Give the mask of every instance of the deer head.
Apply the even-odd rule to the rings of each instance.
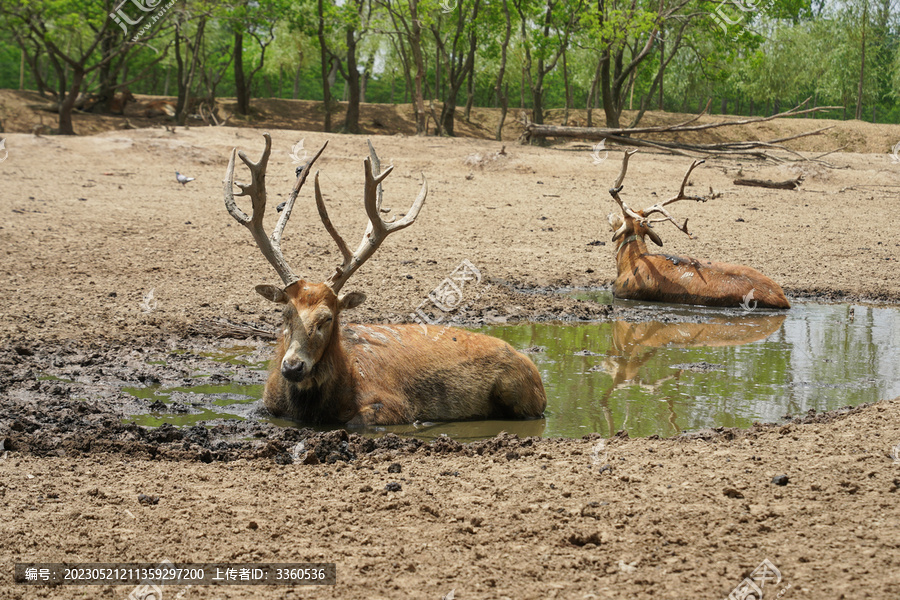
[[[710,190],[710,195],[704,197],[686,195],[684,191],[692,171],[698,166],[704,163],[704,160],[695,160],[688,169],[684,177],[677,195],[661,203],[657,203],[642,210],[633,210],[620,198],[619,194],[623,188],[623,181],[626,174],[629,159],[637,150],[627,150],[624,156],[620,173],[613,187],[608,191],[622,210],[618,213],[610,213],[607,218],[611,228],[614,232],[612,241],[625,240],[634,236],[642,239],[647,235],[657,246],[663,246],[662,240],[652,227],[654,223],[669,221],[690,238],[693,239],[687,228],[688,218],[684,221],[683,225],[679,225],[665,207],[675,202],[685,199],[704,202],[719,195]],[[657,213],[664,215],[660,218],[652,219],[648,218]]]
[[[370,258],[389,234],[409,226],[415,221],[427,195],[427,180],[423,185],[411,208],[403,218],[384,220],[380,213],[387,213],[391,209],[382,209],[382,181],[393,171],[391,166],[383,172],[373,146],[369,143],[370,157],[364,161],[365,171],[364,207],[370,221],[356,251],[352,253],[329,219],[320,188],[318,170],[315,177],[315,193],[318,212],[325,227],[339,247],[343,260],[328,279],[321,283],[310,282],[297,277],[284,259],[280,246],[282,235],[298,194],[314,164],[327,146],[327,141],[300,172],[271,237],[266,235],[262,223],[266,205],[265,172],[271,149],[271,137],[264,133],[266,145],[260,160],[254,164],[242,151],[233,150],[226,174],[224,193],[227,210],[237,221],[249,229],[261,251],[279,275],[285,287],[266,285],[255,286],[256,292],[273,302],[284,305],[283,343],[285,350],[280,373],[291,382],[310,385],[321,382],[328,375],[329,363],[323,360],[329,351],[337,352],[339,344],[333,343],[338,337],[340,312],[360,305],[367,297],[360,292],[340,293],[342,287],[363,263]],[[234,184],[235,156],[239,156],[251,172],[251,184]],[[234,198],[234,185],[241,189],[239,196],[250,196],[252,204],[252,216],[248,216],[237,207]]]

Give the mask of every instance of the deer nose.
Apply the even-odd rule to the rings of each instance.
[[[292,382],[300,382],[308,375],[308,370],[304,361],[296,358],[294,359],[286,359],[282,362],[281,369],[281,374],[288,380]]]

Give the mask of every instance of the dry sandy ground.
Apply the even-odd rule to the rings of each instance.
[[[782,581],[765,589],[767,600],[785,588],[784,598],[886,598],[900,595],[897,496],[900,466],[888,453],[900,440],[900,399],[807,422],[667,440],[609,440],[608,455],[591,456],[595,440],[500,440],[478,448],[379,449],[330,465],[280,464],[270,457],[206,464],[192,454],[166,461],[83,447],[51,457],[15,448],[0,460],[0,596],[7,598],[125,598],[130,588],[29,588],[12,582],[12,563],[19,561],[335,561],[339,584],[332,588],[190,588],[183,598],[247,597],[440,598],[455,588],[455,598],[725,597],[766,557],[781,571]],[[217,318],[274,327],[279,313],[252,292],[252,285],[278,281],[245,232],[224,211],[221,183],[230,149],[236,145],[257,157],[263,146],[261,131],[245,128],[156,129],[67,138],[6,134],[9,156],[0,166],[0,238],[5,257],[0,270],[0,338],[16,369],[44,370],[28,348],[153,348],[184,343],[192,331]],[[392,236],[347,286],[370,297],[351,317],[365,322],[402,320],[465,258],[478,266],[492,286],[472,309],[483,320],[603,316],[605,307],[543,294],[519,294],[518,288],[604,285],[616,274],[605,216],[614,207],[606,191],[618,173],[621,151],[596,165],[583,143],[547,149],[497,144],[483,140],[381,136],[374,141],[384,163],[396,166],[385,186],[385,205],[403,213],[426,176],[431,191],[416,225]],[[724,196],[707,204],[678,203],[673,213],[690,218],[696,241],[667,226],[660,229],[667,251],[748,264],[779,281],[789,293],[900,300],[897,198],[900,169],[885,153],[829,155],[837,170],[806,163],[779,167],[748,161],[711,161],[694,172],[694,188],[722,190]],[[334,222],[352,245],[361,237],[364,137],[276,130],[268,179],[271,205],[285,199],[294,179],[289,150],[302,138],[310,154],[327,139],[330,144],[317,165]],[[282,246],[297,273],[322,280],[337,262],[337,250],[317,218],[310,181],[302,192]],[[640,206],[674,194],[689,160],[644,152],[633,157],[623,197]],[[784,179],[802,172],[807,179],[799,192],[736,187],[730,181],[741,171],[748,177]],[[40,413],[40,394],[27,396],[29,381],[3,381],[4,403],[25,396]],[[15,419],[0,421],[0,439],[16,440]],[[174,181],[175,169],[198,179],[184,188]],[[161,497],[155,507],[138,504],[139,492]],[[146,314],[140,305],[152,288],[156,309]],[[785,487],[770,483],[775,475],[788,475]],[[384,491],[388,482],[401,483],[401,491]],[[883,134],[900,140],[900,127]]]

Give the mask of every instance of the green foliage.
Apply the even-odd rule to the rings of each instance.
[[[890,0],[841,0],[836,3],[808,0],[692,0],[664,23],[658,39],[672,39],[687,18],[689,22],[677,54],[666,68],[662,85],[668,110],[695,110],[709,98],[728,101],[730,111],[746,113],[778,105],[783,109],[812,95],[818,104],[843,104],[852,118],[862,82],[863,115],[870,119],[874,108],[878,122],[900,121],[900,24],[895,3]],[[185,20],[188,31],[201,15],[207,19],[200,69],[192,93],[204,95],[218,73],[216,94],[227,97],[235,93],[234,75],[228,67],[235,33],[269,39],[265,63],[252,81],[254,95],[293,96],[295,87],[300,98],[322,100],[316,0],[233,0],[223,3],[178,1],[166,18]],[[530,108],[533,99],[528,87],[541,59],[549,63],[559,50],[567,18],[577,15],[566,52],[568,79],[574,107],[585,108],[601,50],[622,47],[626,64],[653,32],[669,4],[664,2],[608,0],[579,6],[578,2],[553,1],[549,24],[545,28],[548,2],[539,0],[507,0],[513,26],[505,75],[511,110],[519,107],[524,85],[524,108]],[[38,73],[52,91],[58,89],[57,73],[46,53],[35,46],[26,24],[30,18],[40,23],[39,36],[75,57],[88,52],[86,67],[96,66],[102,58],[100,47],[90,48],[97,31],[106,28],[123,37],[109,17],[113,4],[86,0],[0,0],[0,88],[18,88],[22,50],[37,54],[37,72],[26,62],[25,87],[35,88]],[[412,101],[399,45],[405,42],[387,13],[388,0],[324,0],[328,50],[338,55],[346,51],[346,31],[368,27],[357,48],[359,67],[374,65],[366,87],[366,101],[391,102]],[[477,19],[466,23],[464,36],[473,30],[478,41],[474,75],[475,105],[495,105],[494,85],[499,68],[505,21],[502,2],[483,0]],[[426,100],[445,97],[446,72],[438,80],[435,61],[437,54],[432,25],[446,38],[455,32],[456,18],[472,0],[419,0],[418,9],[427,72],[425,78]],[[129,86],[135,92],[174,95],[174,58],[169,52],[160,64],[148,68],[173,41],[172,32],[161,29],[152,42],[137,45],[126,55],[128,77],[141,77]],[[656,40],[647,59],[635,71],[632,89],[635,107],[650,90],[660,65],[659,44]],[[544,109],[563,107],[566,87],[560,60],[542,79]],[[262,47],[251,40],[244,45],[245,64],[257,65]],[[410,0],[390,0],[390,8],[408,16]],[[333,94],[342,99],[345,84],[339,76]],[[98,77],[87,77],[87,91],[97,91]],[[531,59],[531,78],[522,75],[528,54]],[[716,11],[729,17],[725,29]],[[861,74],[863,51],[867,65]]]

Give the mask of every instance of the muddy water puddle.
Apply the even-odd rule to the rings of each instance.
[[[748,427],[754,422],[774,422],[813,410],[822,411],[900,396],[900,311],[895,307],[797,302],[790,311],[729,310],[616,302],[633,320],[569,324],[538,323],[481,327],[477,330],[503,339],[529,354],[540,370],[549,399],[545,419],[533,421],[488,421],[449,423],[425,423],[377,428],[372,434],[394,433],[430,439],[445,435],[463,441],[494,436],[502,430],[524,436],[578,437],[595,432],[607,437],[622,429],[632,436],[667,435],[713,427]],[[196,385],[131,388],[123,391],[153,403],[149,414],[128,418],[144,425],[191,425],[206,420],[256,418],[263,385],[210,382],[200,377]],[[204,356],[234,370],[265,370],[258,349],[234,347]],[[606,292],[574,292],[584,300],[611,302]],[[272,420],[282,426],[292,423]]]

